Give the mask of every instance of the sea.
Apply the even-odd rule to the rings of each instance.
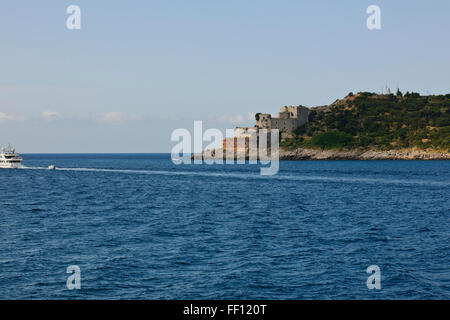
[[[271,176],[260,175],[260,165],[242,164],[215,165],[173,164],[169,154],[24,154],[22,169],[0,169],[0,299],[339,299],[450,299],[450,161],[281,161],[278,174]],[[55,165],[57,170],[48,170],[48,165]]]

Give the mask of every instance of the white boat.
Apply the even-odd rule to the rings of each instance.
[[[56,166],[54,165],[49,165],[48,168],[50,170],[55,170],[56,168]]]
[[[173,163],[177,165],[182,163],[182,160],[178,158],[173,158],[171,159]]]
[[[0,168],[18,168],[22,167],[22,160],[18,155],[13,147],[9,144],[8,145],[4,147],[1,149],[0,158]]]

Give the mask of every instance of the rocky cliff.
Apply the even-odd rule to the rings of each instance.
[[[280,160],[450,160],[450,153],[442,151],[438,151],[414,149],[403,149],[383,151],[364,150],[360,149],[344,150],[324,150],[300,148],[293,150],[282,149],[280,151]]]

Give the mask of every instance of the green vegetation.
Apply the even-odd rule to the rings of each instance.
[[[341,148],[352,145],[354,139],[351,135],[344,132],[332,131],[327,131],[327,132],[316,135],[312,137],[311,141],[312,145],[320,147],[323,149]]]
[[[327,149],[371,148],[381,150],[417,147],[424,149],[430,148],[444,150],[450,150],[450,94],[433,96],[422,96],[417,93],[409,93],[403,94],[398,90],[396,94],[380,95],[374,93],[364,92],[356,94],[349,94],[346,98],[337,101],[329,106],[312,108],[309,117],[309,122],[293,131],[294,137],[283,140],[281,145],[288,148],[305,147],[313,147]]]

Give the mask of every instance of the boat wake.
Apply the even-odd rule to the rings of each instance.
[[[206,177],[229,178],[239,179],[276,180],[332,183],[356,183],[379,184],[391,184],[414,185],[418,185],[444,187],[450,186],[450,183],[440,181],[418,180],[406,180],[382,178],[345,177],[309,176],[311,175],[282,175],[266,176],[258,174],[225,172],[224,173],[216,172],[182,171],[145,170],[121,169],[91,168],[67,168],[50,166],[48,167],[28,167],[24,166],[20,169],[37,170],[65,171],[80,172],[119,173],[124,174],[158,175],[177,176],[195,176]]]

